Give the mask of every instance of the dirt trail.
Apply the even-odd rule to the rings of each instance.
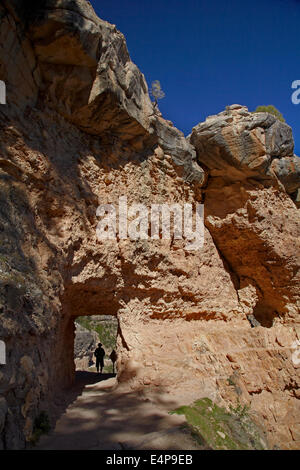
[[[35,449],[104,450],[138,449],[169,450],[199,450],[200,448],[191,437],[188,431],[182,427],[185,421],[182,416],[167,414],[177,405],[159,392],[148,399],[139,392],[130,392],[120,388],[116,388],[116,379],[108,374],[104,374],[99,382],[99,375],[91,372],[77,373],[77,380],[73,389],[69,391],[65,398],[70,403],[57,421],[55,429],[48,435],[41,438]]]

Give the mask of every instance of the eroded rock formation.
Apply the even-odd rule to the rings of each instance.
[[[88,367],[94,364],[94,352],[96,348],[99,341],[98,336],[95,331],[91,331],[79,324],[80,323],[75,322],[75,327],[74,350],[74,358],[75,366],[76,370],[88,370]]]
[[[293,199],[299,185],[299,160],[294,155],[291,129],[266,113],[250,114],[246,108],[236,105],[196,126],[188,139],[170,123],[153,110],[144,77],[130,59],[123,35],[113,26],[97,18],[90,4],[82,0],[50,0],[32,3],[30,15],[23,1],[1,1],[0,8],[0,77],[7,85],[7,105],[0,107],[0,172],[1,196],[0,233],[0,336],[7,345],[7,365],[1,366],[0,435],[2,448],[21,448],[30,438],[35,416],[48,406],[54,393],[71,383],[74,377],[74,318],[83,315],[112,315],[118,317],[118,381],[125,387],[161,390],[182,404],[205,396],[221,404],[247,403],[267,432],[270,445],[296,449],[300,447],[299,364],[293,358],[300,335],[299,309],[300,217]],[[187,251],[184,240],[134,240],[128,239],[98,240],[96,209],[100,203],[117,204],[122,195],[127,195],[128,205],[141,202],[148,207],[154,203],[205,203],[205,241],[202,250]]]

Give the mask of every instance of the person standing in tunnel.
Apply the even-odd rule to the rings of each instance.
[[[97,348],[94,352],[94,354],[96,358],[96,366],[98,374],[99,372],[99,366],[100,368],[100,373],[102,373],[103,368],[104,364],[104,360],[105,352],[103,348],[101,343],[98,343],[98,347]]]
[[[117,359],[117,354],[115,350],[116,349],[113,349],[109,357],[111,360],[113,364],[113,375],[115,372],[115,363]]]

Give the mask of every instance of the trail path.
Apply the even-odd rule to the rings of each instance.
[[[77,380],[75,386],[65,395],[65,405],[70,401],[68,406],[63,407],[55,428],[50,434],[41,438],[35,449],[41,449],[98,450],[144,449],[161,450],[199,450],[200,448],[191,437],[188,431],[182,427],[185,421],[182,416],[168,414],[176,405],[170,399],[158,394],[148,399],[140,393],[127,391],[115,387],[117,381],[112,375],[104,374],[99,382],[99,375],[91,372],[77,373]]]

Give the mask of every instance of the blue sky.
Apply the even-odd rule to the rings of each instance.
[[[159,0],[146,1],[142,0],[91,0],[92,5],[99,17],[114,24],[125,36],[131,58],[144,74],[150,88],[152,80],[159,80],[166,95],[158,104],[165,118],[173,121],[174,125],[187,135],[195,125],[204,120],[206,116],[220,112],[228,105],[236,103],[245,105],[252,111],[256,106],[272,104],[277,107],[293,130],[296,154],[300,155],[300,105],[293,104],[291,100],[292,90],[291,85],[294,80],[300,80],[300,0]]]

